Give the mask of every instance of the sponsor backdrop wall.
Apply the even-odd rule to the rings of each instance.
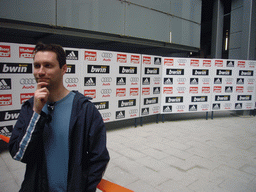
[[[141,93],[140,108],[141,108],[140,112],[140,116],[145,116],[149,115],[158,114],[161,112],[160,109],[160,104],[161,96],[160,98],[161,88],[161,72],[162,58],[158,56],[142,55],[142,60],[141,81]]]
[[[108,122],[140,117],[156,114],[179,113],[227,110],[250,110],[255,108],[255,75],[256,61],[233,60],[211,59],[179,58],[164,57],[148,55],[94,50],[70,48],[65,48],[68,68],[64,78],[64,86],[70,90],[76,90],[87,96],[92,98],[92,101],[103,117],[104,122]],[[35,45],[5,43],[1,42],[0,47],[0,132],[9,136],[18,117],[22,103],[26,100],[32,97],[36,88],[36,82],[33,76],[33,57],[32,52]]]

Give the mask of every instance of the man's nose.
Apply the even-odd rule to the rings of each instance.
[[[44,74],[45,72],[45,70],[43,66],[42,65],[39,69],[38,73],[40,74]]]

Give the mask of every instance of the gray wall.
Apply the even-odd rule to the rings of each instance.
[[[255,48],[256,49],[255,43],[256,45],[256,4],[255,0],[234,0],[232,1],[231,10],[231,16],[230,33],[230,37],[229,58],[232,59],[256,60]]]
[[[163,0],[159,1],[153,0],[132,0],[128,1],[122,0],[63,0],[59,1],[55,0],[46,0],[42,1],[34,0],[1,0],[0,14],[0,18],[16,20],[43,24],[74,28],[107,33],[148,39],[157,41],[170,42],[177,44],[190,46],[198,48],[200,47],[201,13],[201,0]]]

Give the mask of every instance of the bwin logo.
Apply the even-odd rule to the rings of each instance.
[[[32,64],[23,63],[21,64],[12,63],[4,64],[0,63],[0,73],[32,73]]]
[[[17,120],[19,116],[19,110],[16,110],[12,111],[0,112],[0,121],[6,121]]]

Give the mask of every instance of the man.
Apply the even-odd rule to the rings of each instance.
[[[96,190],[97,185],[100,181],[109,159],[109,155],[106,146],[106,130],[100,114],[88,98],[77,92],[70,91],[65,88],[63,84],[63,76],[67,69],[65,52],[61,46],[50,44],[37,44],[34,51],[34,76],[37,82],[37,88],[33,97],[24,103],[21,110],[20,115],[14,128],[9,144],[9,151],[13,158],[27,164],[25,176],[20,191],[30,192],[43,191],[70,191],[74,192],[85,191],[91,192]]]

